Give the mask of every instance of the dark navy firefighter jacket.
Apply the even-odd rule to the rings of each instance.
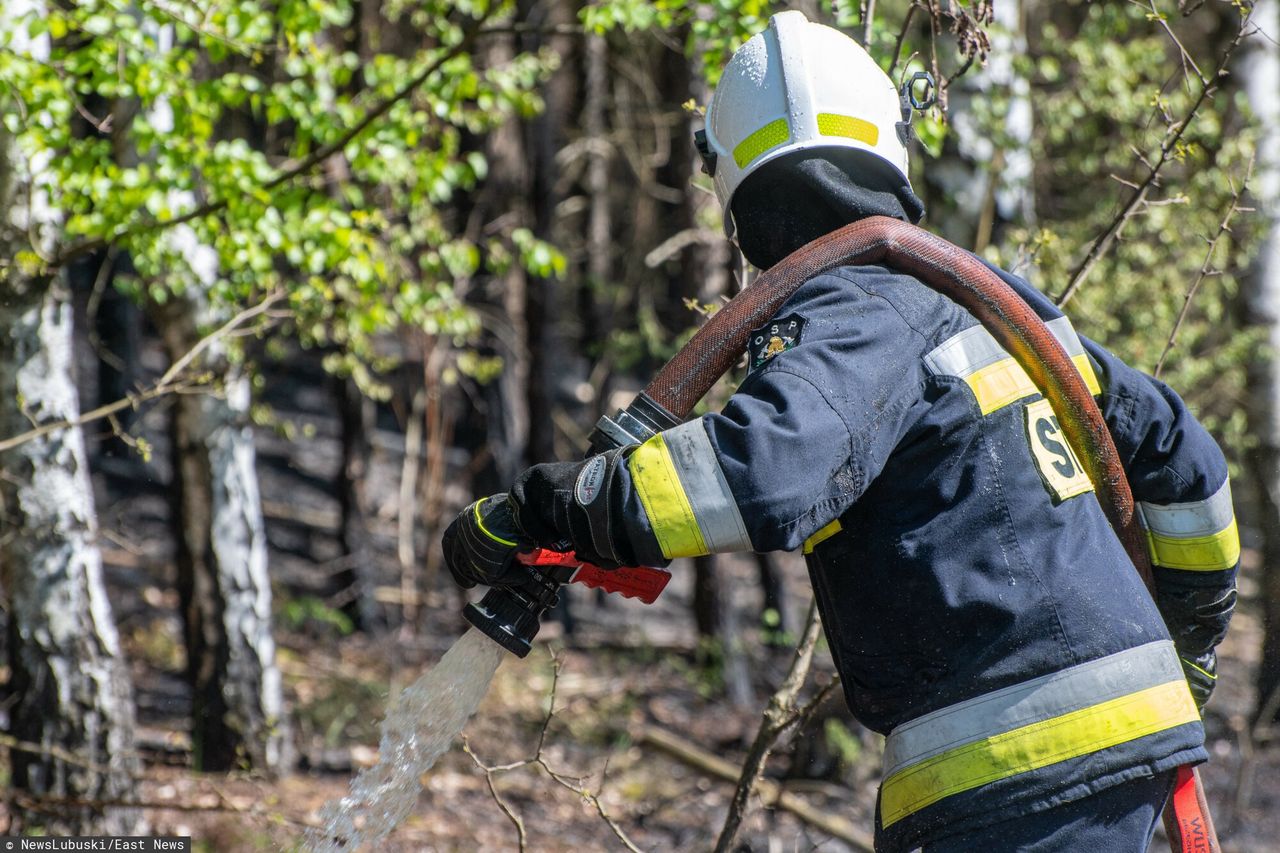
[[[913,278],[882,267],[846,267],[809,280],[750,341],[748,375],[724,409],[665,431],[633,449],[609,490],[626,552],[649,565],[711,552],[804,549],[827,635],[851,710],[864,725],[887,736],[876,826],[878,850],[902,851],[999,817],[1048,809],[1127,780],[1206,760],[1203,729],[1165,624],[1108,523],[1049,406],[1019,366],[969,314]],[[1124,461],[1161,583],[1209,586],[1233,584],[1239,549],[1224,456],[1174,392],[1075,333],[1068,319],[1024,281],[998,270],[1040,313],[1095,393]]]

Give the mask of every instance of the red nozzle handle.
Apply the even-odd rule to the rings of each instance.
[[[590,588],[603,590],[608,593],[618,593],[627,598],[637,598],[647,604],[652,604],[662,592],[671,577],[668,571],[651,567],[622,567],[614,569],[605,569],[577,558],[573,552],[555,551],[544,547],[517,553],[517,559],[523,564],[535,567],[568,567],[576,569],[569,582],[582,584]]]

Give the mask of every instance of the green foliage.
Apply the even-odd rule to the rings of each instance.
[[[862,744],[855,734],[840,720],[834,717],[828,717],[824,723],[824,734],[828,744],[843,766],[848,767],[855,765],[863,753]]]
[[[1035,58],[1032,83],[1036,107],[1035,158],[1039,228],[1019,233],[1010,245],[1034,252],[1040,286],[1053,296],[1061,292],[1093,240],[1112,222],[1159,154],[1171,122],[1181,120],[1200,91],[1200,81],[1182,75],[1173,44],[1149,14],[1133,4],[1091,4],[1079,32],[1063,32],[1050,24],[1031,47]],[[1199,278],[1209,245],[1248,171],[1252,134],[1240,130],[1229,98],[1220,97],[1207,101],[1189,127],[1143,207],[1126,224],[1114,248],[1093,271],[1068,308],[1078,328],[1136,366],[1151,372],[1161,357],[1190,287]],[[1239,266],[1253,241],[1246,213],[1234,219],[1232,233],[1220,240],[1161,376],[1179,391],[1228,448],[1237,453],[1245,446],[1243,407],[1245,368],[1254,351],[1256,340],[1237,331],[1232,309],[1237,295]],[[998,262],[1015,265],[1018,248],[992,248],[989,254]],[[1197,58],[1203,72],[1210,74],[1219,57],[1207,52]]]
[[[285,601],[279,609],[278,618],[282,627],[290,631],[307,631],[323,634],[335,633],[341,637],[353,633],[354,625],[351,619],[341,611],[328,606],[320,599],[310,596],[304,596]]]
[[[391,11],[409,18],[415,49],[360,57],[346,30],[354,19],[352,0],[232,0],[208,6],[203,15],[148,0],[87,0],[0,22],[0,45],[12,42],[15,29],[51,42],[48,60],[35,60],[19,51],[0,50],[0,114],[26,156],[53,154],[55,205],[64,212],[64,248],[113,241],[129,252],[138,277],[126,285],[134,297],[162,302],[196,285],[218,306],[244,306],[270,291],[286,290],[296,333],[307,345],[336,344],[365,364],[376,362],[375,335],[405,326],[463,343],[479,331],[479,320],[458,295],[458,284],[483,271],[485,257],[515,258],[537,275],[563,274],[564,258],[524,230],[491,238],[506,245],[505,254],[482,250],[459,233],[450,204],[485,178],[489,167],[472,140],[515,116],[530,117],[542,107],[536,90],[557,63],[551,53],[517,53],[504,62],[486,64],[467,40],[476,29],[510,22],[515,3],[435,0]],[[359,134],[349,132],[373,113],[383,113]],[[87,132],[82,117],[91,117],[103,132]],[[336,154],[313,164],[308,160],[332,147]],[[425,76],[422,84],[405,93],[406,82]]]

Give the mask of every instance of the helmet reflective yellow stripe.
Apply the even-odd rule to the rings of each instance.
[[[838,136],[861,141],[871,146],[875,146],[878,142],[879,130],[876,125],[868,121],[850,116],[827,113],[822,113],[817,116],[819,133],[824,136]]]
[[[734,159],[740,169],[745,167],[753,160],[776,146],[789,141],[790,135],[786,119],[780,118],[768,124],[751,134],[735,147],[733,153]]]

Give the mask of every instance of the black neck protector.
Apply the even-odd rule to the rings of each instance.
[[[796,152],[772,161],[747,177],[736,192],[731,206],[739,245],[748,261],[763,271],[807,243],[848,224],[876,214],[916,223],[924,215],[924,206],[901,175],[877,156],[856,150],[827,148]]]

